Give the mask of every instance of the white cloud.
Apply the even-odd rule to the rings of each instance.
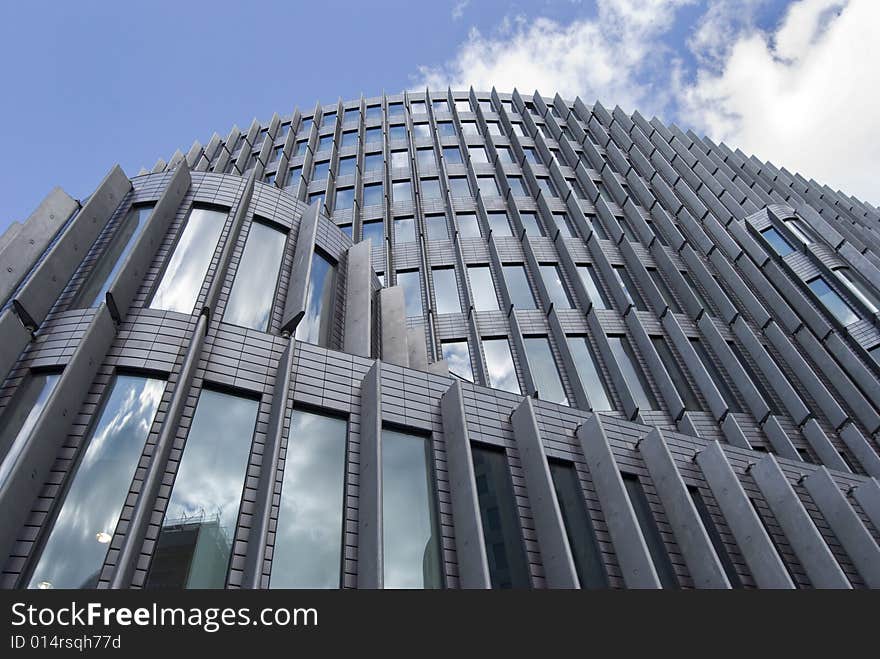
[[[680,112],[683,122],[760,158],[874,203],[880,200],[880,138],[880,91],[877,84],[876,62],[880,62],[880,41],[876,27],[880,25],[880,3],[875,0],[802,0],[791,5],[778,28],[770,35],[753,29],[732,40],[719,71],[700,70],[692,84],[683,86]]]
[[[452,16],[453,20],[459,20],[463,15],[465,10],[469,4],[470,0],[460,0],[454,4],[452,11]]]
[[[637,107],[648,112],[656,111],[668,101],[667,86],[668,69],[658,66],[665,49],[659,37],[670,27],[676,8],[695,0],[599,0],[597,18],[563,24],[547,18],[526,19],[522,17],[506,18],[490,36],[473,29],[453,60],[437,67],[420,67],[413,86],[443,89],[447,87],[510,90],[516,87],[522,92],[529,94],[536,89],[546,94],[558,92],[565,97],[581,96],[588,102],[598,97],[631,110]]]
[[[696,63],[685,69],[679,54],[666,45],[677,9],[696,0],[598,0],[596,17],[564,24],[547,18],[506,17],[496,29],[486,34],[473,28],[453,59],[439,66],[422,66],[414,78],[414,88],[492,89],[561,94],[565,98],[582,97],[587,104],[598,98],[609,108],[619,104],[626,110],[638,109],[645,115],[657,114],[762,158],[874,203],[880,202],[880,138],[880,91],[875,63],[880,62],[880,0],[797,0],[791,3],[779,25],[766,33],[755,26],[755,18],[769,0],[711,0],[687,41]]]

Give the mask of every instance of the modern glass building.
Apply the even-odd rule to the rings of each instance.
[[[577,100],[473,91],[400,94],[315,106],[197,143],[131,178],[115,166],[85,201],[54,189],[28,219],[0,236],[0,586],[12,588],[858,588],[880,587],[880,212],[876,207],[677,127]]]

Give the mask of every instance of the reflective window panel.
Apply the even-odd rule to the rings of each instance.
[[[568,405],[569,401],[564,389],[556,363],[547,337],[540,336],[538,337],[524,337],[524,343],[530,372],[540,399],[561,404]]]
[[[590,402],[593,411],[609,411],[614,409],[611,400],[611,396],[604,380],[600,374],[595,356],[587,338],[583,336],[572,336],[567,338],[568,347],[572,355],[578,376]]]
[[[504,338],[482,339],[483,350],[485,354],[489,380],[489,386],[518,394],[521,393],[517,378],[508,340]]]
[[[469,349],[468,344],[466,340],[458,341],[446,341],[442,342],[442,357],[447,363],[450,373],[470,382],[474,381]]]
[[[498,310],[498,302],[489,266],[468,266],[467,270],[470,283],[474,306],[477,311],[491,311]]]
[[[334,297],[336,285],[336,266],[318,252],[313,252],[311,270],[307,294],[305,314],[296,329],[295,337],[299,340],[327,347],[331,335],[333,312]]]
[[[225,322],[261,331],[267,330],[278,277],[287,236],[286,233],[263,223],[254,221],[251,226],[236,273],[224,314]]]
[[[438,314],[461,313],[461,304],[459,299],[456,274],[454,268],[436,268],[432,270],[432,274],[436,304],[436,310]]]

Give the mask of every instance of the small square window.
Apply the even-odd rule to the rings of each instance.
[[[470,197],[471,193],[467,178],[465,177],[450,177],[449,180],[451,196],[456,197]]]
[[[371,153],[364,156],[364,172],[370,172],[382,170],[383,162],[382,153]]]
[[[463,238],[476,238],[481,237],[481,233],[476,215],[471,213],[467,213],[457,215],[456,218],[458,225],[459,235]]]
[[[454,127],[451,122],[438,122],[438,132],[441,137],[453,137],[456,135]]]
[[[479,135],[476,122],[472,121],[461,121],[462,131],[462,135],[467,136],[474,136]]]
[[[428,123],[414,123],[413,126],[413,130],[414,138],[419,139],[430,139],[431,135],[430,127]]]
[[[470,160],[475,163],[488,163],[489,161],[488,155],[486,149],[482,146],[468,146],[468,152]]]
[[[392,169],[409,169],[410,162],[409,157],[409,153],[407,150],[391,151],[391,165]]]
[[[347,131],[342,133],[341,140],[341,147],[352,147],[357,145],[358,141],[358,131]]]
[[[522,177],[518,176],[507,176],[507,182],[512,195],[522,197],[529,195],[525,189]]]
[[[411,181],[408,180],[404,181],[396,181],[392,183],[392,200],[395,202],[412,202],[412,185]]]
[[[417,152],[418,163],[420,168],[434,168],[436,165],[436,161],[434,153],[434,149],[430,148],[425,149],[418,149]]]
[[[356,166],[356,157],[353,156],[349,157],[340,158],[338,166],[338,176],[341,177],[355,174]]]
[[[406,140],[406,129],[404,125],[400,124],[401,125],[396,125],[390,126],[389,131],[389,140],[395,141]]]
[[[456,100],[455,103],[456,110],[460,112],[472,112],[471,106],[469,100]]]
[[[449,237],[448,229],[445,215],[439,214],[434,215],[427,215],[425,219],[428,237],[429,240],[447,240]]]
[[[381,106],[377,105],[372,106],[367,106],[365,114],[365,119],[369,121],[370,120],[381,119],[382,113]]]
[[[381,183],[376,183],[372,184],[364,185],[363,199],[364,207],[368,206],[381,205],[383,202],[383,187]]]
[[[433,100],[433,108],[435,112],[449,112],[449,105],[447,100]]]
[[[501,194],[494,176],[481,176],[477,178],[477,184],[481,197],[492,196],[498,196]]]
[[[415,242],[416,238],[415,220],[411,217],[407,217],[405,218],[398,218],[394,220],[395,234],[395,243]]]
[[[335,210],[344,210],[353,208],[354,204],[354,187],[346,187],[336,189],[335,206]]]
[[[442,194],[438,178],[421,179],[421,190],[423,199],[429,200],[440,199],[442,198]]]
[[[315,163],[313,173],[312,181],[318,181],[327,179],[329,172],[329,161],[321,161]]]
[[[379,127],[375,127],[366,129],[365,134],[365,143],[367,144],[374,143],[382,141],[382,129]]]
[[[448,164],[462,164],[462,157],[461,152],[459,148],[454,146],[448,147],[443,147],[443,152],[444,158]]]

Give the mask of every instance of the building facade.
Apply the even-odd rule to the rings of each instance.
[[[0,237],[0,553],[4,588],[860,588],[880,586],[880,211],[875,207],[661,121],[555,96],[446,91],[363,98],[281,116],[194,145],[130,179],[116,166],[82,203],[54,189],[29,219]]]

